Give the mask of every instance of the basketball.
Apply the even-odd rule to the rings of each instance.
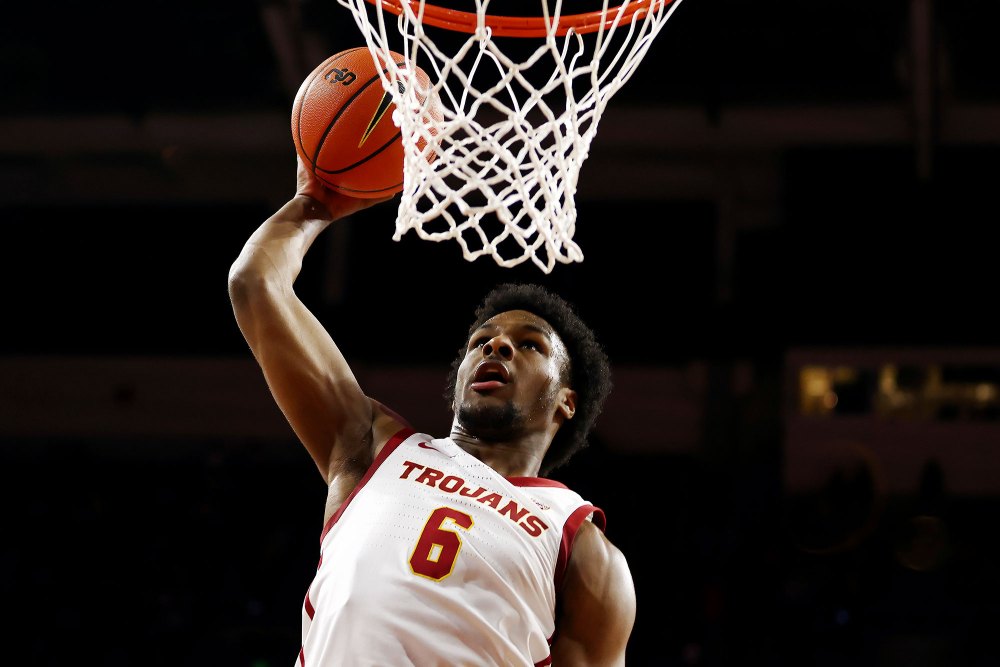
[[[400,192],[403,187],[404,152],[401,132],[392,119],[395,105],[390,94],[384,90],[377,67],[368,47],[357,47],[332,55],[313,70],[302,82],[294,100],[291,118],[291,129],[296,152],[321,182],[331,189],[345,195],[361,198],[380,198]],[[430,90],[430,82],[425,72],[418,67],[411,67],[420,91]],[[397,67],[406,64],[403,55],[389,51]],[[432,103],[429,115],[440,121],[440,110]],[[406,83],[401,80],[397,83],[402,88]],[[422,140],[418,140],[418,147],[423,149]],[[424,97],[418,93],[418,99],[423,103]],[[389,71],[380,63],[383,72]]]

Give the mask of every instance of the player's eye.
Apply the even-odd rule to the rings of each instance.
[[[542,348],[540,344],[535,341],[531,340],[526,340],[521,343],[521,348],[531,349],[537,351],[541,351]]]

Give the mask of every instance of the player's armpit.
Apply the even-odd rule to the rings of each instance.
[[[373,421],[372,425],[373,445],[372,458],[376,457],[386,442],[404,428],[412,429],[410,423],[402,416],[378,401],[371,399],[373,410]]]
[[[621,667],[625,665],[626,648],[635,621],[636,599],[633,579],[625,557],[596,526],[589,522],[584,522],[576,538],[557,606],[557,629],[552,651],[553,667]]]

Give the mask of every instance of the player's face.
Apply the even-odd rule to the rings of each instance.
[[[474,332],[467,343],[465,355],[458,371],[456,387],[455,408],[460,423],[469,431],[486,438],[512,437],[524,432],[545,429],[554,417],[562,383],[563,372],[569,361],[565,345],[546,321],[527,311],[515,310],[498,314],[486,322]]]

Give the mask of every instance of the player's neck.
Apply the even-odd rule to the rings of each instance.
[[[450,438],[465,451],[479,459],[505,477],[536,477],[539,473],[542,456],[545,448],[538,444],[525,439],[510,441],[487,441],[470,434],[460,427],[456,426],[451,430]]]

